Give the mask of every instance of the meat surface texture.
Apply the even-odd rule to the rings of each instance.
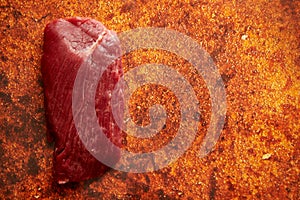
[[[110,168],[97,160],[87,149],[80,138],[74,122],[72,111],[72,94],[75,80],[80,67],[85,63],[95,64],[100,62],[108,51],[110,56],[117,53],[114,48],[119,45],[116,34],[106,28],[99,22],[92,19],[75,17],[77,18],[61,19],[55,20],[47,25],[44,32],[44,44],[43,48],[44,52],[42,59],[42,74],[45,96],[45,106],[48,131],[47,135],[49,140],[55,142],[53,165],[53,170],[54,180],[61,184],[69,182],[77,182],[88,179],[98,177],[104,174]],[[100,127],[102,127],[103,132],[116,146],[121,147],[121,130],[117,127],[112,114],[110,102],[111,98],[111,93],[119,79],[123,74],[120,58],[118,58],[105,69],[98,83],[95,98],[95,110]],[[105,151],[108,157],[113,155],[113,162],[117,162],[119,157],[120,152],[116,151]]]

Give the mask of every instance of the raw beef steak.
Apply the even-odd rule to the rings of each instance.
[[[102,175],[109,167],[101,163],[93,156],[90,153],[79,137],[74,121],[72,113],[72,94],[75,80],[80,67],[90,65],[95,65],[101,63],[103,59],[118,53],[120,47],[118,38],[115,33],[105,28],[100,22],[91,19],[75,17],[77,18],[61,19],[52,22],[46,26],[44,33],[44,44],[43,48],[44,52],[42,59],[42,74],[45,96],[45,104],[48,132],[48,140],[55,140],[54,161],[54,180],[61,184],[68,182],[77,182]],[[121,147],[121,130],[117,127],[112,114],[110,102],[112,90],[123,73],[120,57],[108,66],[106,70],[100,69],[104,71],[98,84],[95,97],[95,111],[97,115],[98,122],[104,133],[116,146]],[[113,159],[112,162],[116,163],[120,157],[120,152],[115,150],[105,149],[100,152]],[[90,79],[91,74],[87,74],[87,79]],[[122,105],[122,99],[120,99],[120,110]],[[120,95],[123,89],[119,89]],[[86,137],[91,137],[87,133]]]

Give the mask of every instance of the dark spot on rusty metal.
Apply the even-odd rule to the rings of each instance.
[[[1,60],[4,62],[8,61],[8,59],[5,55],[1,55]]]
[[[124,4],[121,8],[120,13],[124,13],[129,12],[134,9],[134,5],[135,6],[133,2],[128,2]]]
[[[148,192],[150,190],[150,186],[145,184],[142,185],[143,191],[144,192]]]
[[[261,199],[261,195],[258,193],[257,193],[254,195],[258,198],[256,199]]]
[[[4,9],[12,7],[9,5],[2,5],[1,4],[0,9]]]
[[[31,103],[31,97],[27,94],[24,95],[20,97],[19,98],[19,102],[22,104],[27,105]]]
[[[125,195],[125,199],[139,200],[141,199],[141,195],[136,194],[132,194],[128,193]]]
[[[295,65],[300,66],[300,56],[296,57],[298,58],[294,58],[296,59],[294,61]]]
[[[145,175],[146,183],[149,184],[150,184],[150,179],[148,175]]]
[[[215,198],[216,193],[217,189],[216,175],[217,169],[216,167],[214,168],[213,169],[209,179],[209,198],[210,200],[214,200]]]
[[[111,13],[107,15],[105,19],[109,21],[110,20],[115,16],[114,13]]]
[[[284,90],[288,90],[293,86],[293,82],[290,76],[287,78],[287,79],[286,83],[283,89]]]
[[[8,124],[7,120],[5,119],[4,119],[2,124],[0,124],[1,131],[2,130],[4,130],[5,134],[6,137],[9,138],[10,134],[11,129],[12,131],[13,126]]]
[[[162,189],[160,189],[156,191],[157,196],[158,194],[158,199],[161,200],[166,200],[173,199],[167,195],[167,193],[166,195]]]
[[[254,154],[254,150],[255,149],[251,148],[249,150],[248,148],[248,153],[252,155]]]
[[[223,129],[224,130],[228,129],[228,115],[226,115],[224,120]]]
[[[13,131],[15,133],[24,133],[25,129],[25,126],[14,126]],[[23,134],[20,134],[21,137],[22,135],[24,139],[24,135]]]
[[[119,200],[119,198],[116,198],[118,197],[114,194],[111,194],[109,198],[111,200]]]
[[[127,173],[125,172],[121,172],[115,176],[117,177],[115,178],[123,180],[124,182],[127,178]]]
[[[296,1],[292,0],[280,0],[281,5],[285,7],[283,8],[285,12],[288,12],[292,14],[293,15],[298,16],[296,10],[297,10]]]
[[[44,86],[43,82],[42,77],[43,76],[39,75],[37,81],[38,85],[43,88]]]
[[[2,143],[3,143],[0,139],[0,163],[3,163],[3,157],[5,154],[4,148],[2,147]]]
[[[1,88],[4,88],[8,86],[8,82],[9,82],[6,76],[3,72],[0,72],[0,84]]]
[[[10,94],[2,92],[0,92],[0,100],[1,98],[4,102],[5,103],[12,103],[12,100]]]
[[[220,146],[218,148],[218,152],[221,153],[224,151],[224,148]]]
[[[229,181],[228,182],[228,190],[233,191],[235,190],[235,188],[233,184]]]
[[[18,182],[19,180],[15,173],[11,172],[12,173],[7,173],[7,177],[8,181],[10,184],[14,184]]]
[[[226,87],[226,85],[234,76],[234,73],[228,74],[223,73],[222,75],[221,73],[221,77]]]
[[[126,138],[122,138],[122,142],[121,140],[122,145],[126,145],[125,146],[127,145],[127,141]]]
[[[33,176],[38,174],[39,170],[39,167],[37,161],[36,155],[33,153],[32,153],[29,158],[27,165],[28,169],[28,174],[33,175]]]
[[[22,13],[21,12],[17,10],[13,10],[12,15],[13,13],[14,18],[17,20],[22,17]]]
[[[0,179],[0,188],[3,188],[5,185],[4,180]]]
[[[12,194],[14,192],[8,189],[4,192],[5,193],[3,194],[7,196]]]
[[[97,199],[103,199],[103,193],[95,191],[94,190],[89,188],[88,191],[88,195],[89,197],[93,197]]]
[[[51,13],[47,13],[49,14],[44,15],[38,19],[32,18],[33,21],[39,23],[44,19],[48,17],[49,16],[51,16]]]
[[[69,182],[65,184],[61,185],[56,182],[52,182],[52,189],[51,187],[52,192],[54,192],[60,195],[61,197],[65,197],[66,196],[68,191],[70,192],[70,190],[74,191],[78,189],[80,187],[80,183],[70,182]]]

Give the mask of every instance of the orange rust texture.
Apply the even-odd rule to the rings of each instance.
[[[300,138],[300,54],[299,50],[300,34],[300,2],[287,0],[263,1],[248,1],[206,0],[201,3],[197,1],[92,1],[42,1],[0,0],[0,7],[0,134],[0,199],[88,199],[254,199],[300,199]],[[186,34],[198,42],[213,58],[221,74],[226,86],[228,108],[225,127],[214,151],[206,157],[201,159],[196,156],[208,126],[210,115],[210,103],[208,91],[203,80],[187,62],[167,52],[159,51],[138,51],[124,57],[123,61],[125,72],[138,65],[150,62],[163,63],[178,70],[192,85],[200,102],[201,114],[197,136],[191,148],[176,162],[156,172],[140,174],[125,173],[112,170],[100,178],[76,184],[58,186],[52,182],[52,160],[53,144],[46,143],[46,135],[40,67],[43,39],[43,30],[46,24],[55,19],[72,16],[81,16],[94,18],[104,23],[107,28],[120,32],[134,28],[150,26],[171,28]],[[165,145],[178,129],[179,106],[173,94],[165,88],[151,85],[140,89],[132,96],[130,109],[135,121],[140,124],[147,123],[147,107],[154,103],[162,103],[171,112],[164,131],[154,138],[156,142],[145,140],[136,142],[134,138],[127,138],[127,148],[132,150],[147,151],[152,144],[154,149]]]

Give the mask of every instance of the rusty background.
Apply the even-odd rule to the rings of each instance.
[[[43,1],[0,0],[0,175],[0,199],[296,199],[300,199],[300,141],[299,137],[300,127],[300,1],[285,0],[263,1],[229,1],[225,0],[185,1],[99,1],[71,0],[57,1],[53,0]],[[192,146],[179,160],[167,167],[156,172],[140,174],[125,173],[111,170],[102,177],[79,183],[60,186],[52,182],[52,162],[53,144],[47,142],[40,65],[42,51],[44,26],[52,20],[72,16],[92,17],[100,21],[108,28],[120,32],[139,27],[167,27],[186,34],[198,42],[214,59],[226,86],[228,108],[225,127],[214,151],[202,160],[196,156],[208,126],[210,115],[210,103],[208,91],[203,80],[185,60],[163,51],[136,51],[123,58],[125,72],[137,65],[152,62],[163,63],[178,70],[192,85],[200,102],[201,114],[197,136]],[[133,138],[127,138],[127,149],[139,151],[148,151],[162,146],[174,136],[178,127],[179,105],[173,94],[164,87],[150,85],[140,89],[131,99],[131,112],[135,121],[140,124],[147,123],[147,107],[154,103],[162,103],[170,113],[168,122],[162,132],[152,140],[137,141]]]

